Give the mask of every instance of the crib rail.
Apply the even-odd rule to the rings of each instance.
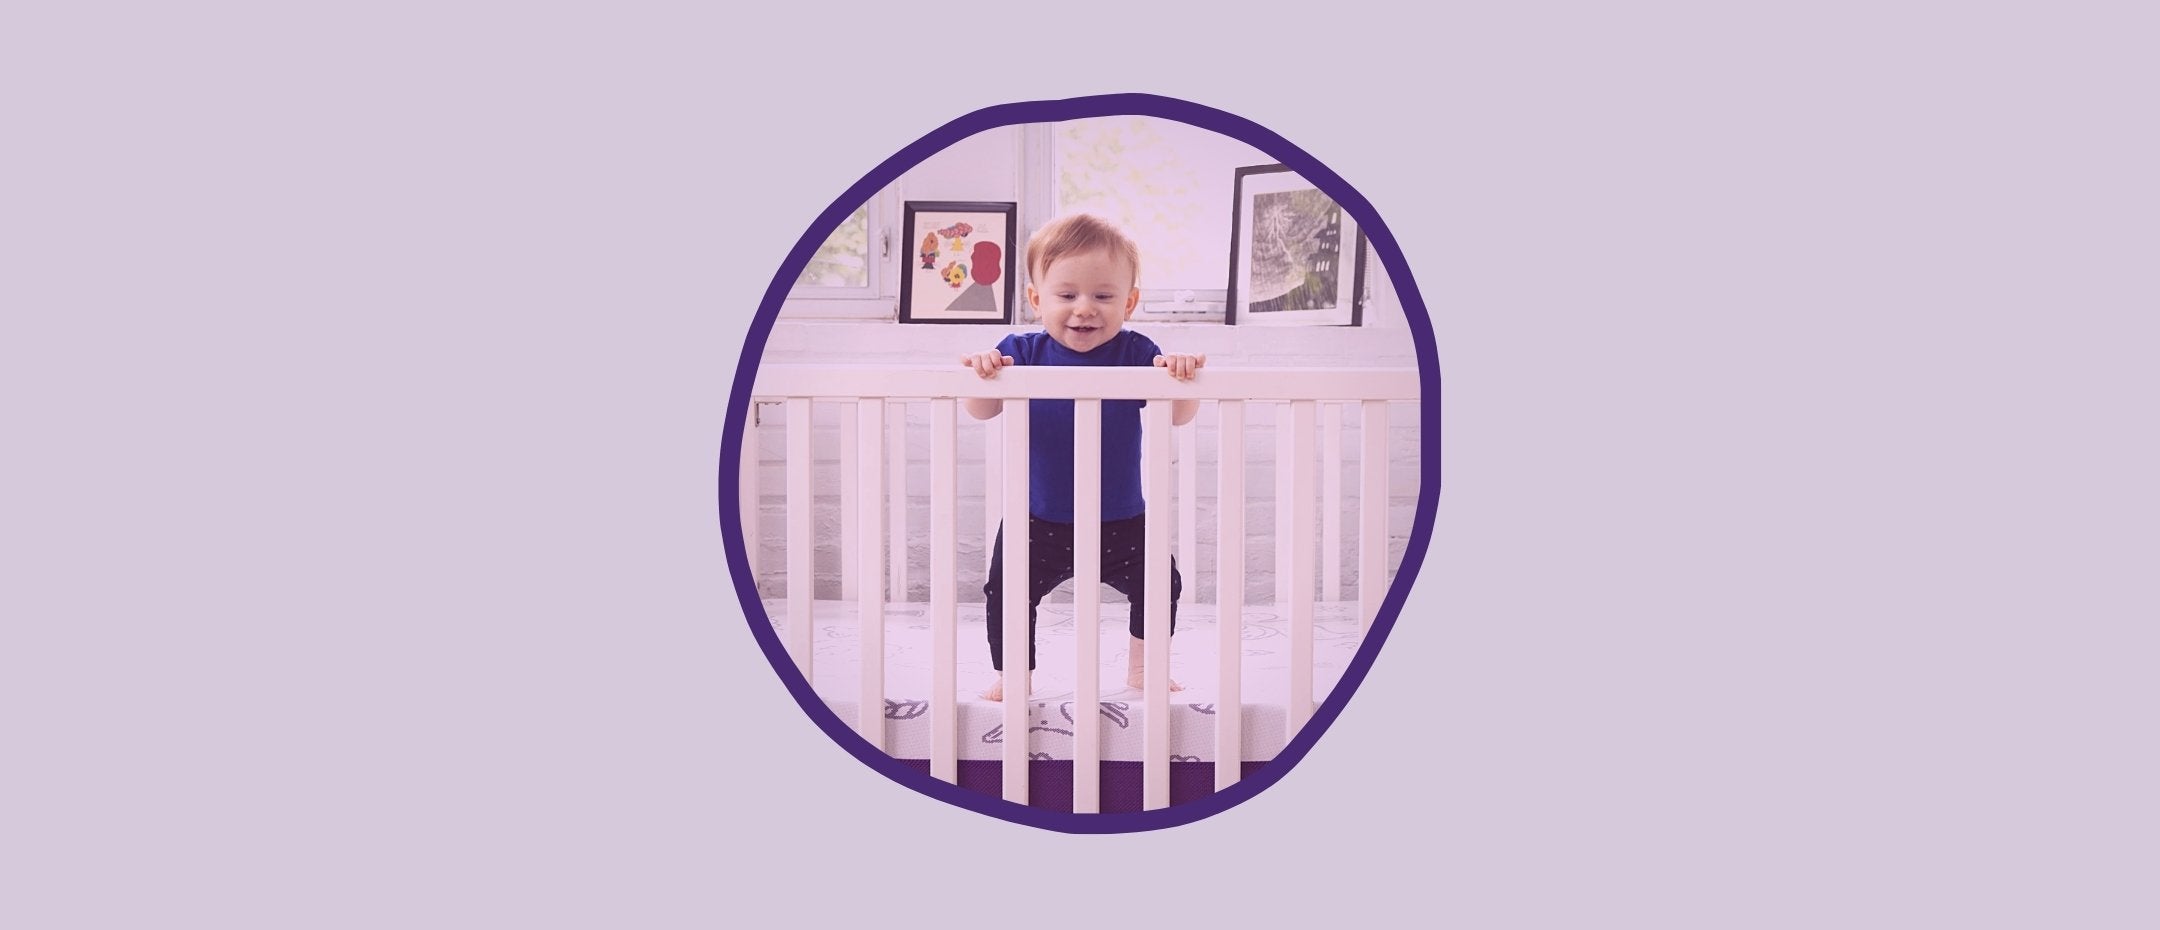
[[[1341,434],[1345,404],[1359,406],[1360,458],[1356,540],[1360,626],[1369,628],[1384,594],[1387,562],[1387,403],[1418,400],[1420,384],[1415,370],[1329,369],[1207,369],[1186,383],[1153,369],[1016,367],[987,380],[960,366],[765,366],[758,371],[752,401],[785,405],[787,647],[806,678],[811,675],[812,556],[811,403],[841,403],[841,517],[837,545],[842,567],[842,596],[858,601],[863,657],[857,730],[883,751],[883,602],[907,597],[906,401],[929,402],[929,605],[933,634],[932,775],[957,781],[956,574],[959,399],[1075,399],[1075,615],[1079,622],[1075,706],[1089,708],[1099,702],[1099,604],[1101,405],[1102,400],[1215,401],[1220,439],[1216,592],[1221,624],[1215,769],[1218,789],[1235,783],[1241,771],[1240,639],[1245,585],[1245,436],[1248,410],[1254,402],[1277,405],[1277,598],[1292,620],[1289,726],[1294,734],[1313,714],[1313,601],[1341,597]],[[1004,613],[1014,634],[1004,638],[1003,795],[1020,804],[1028,800],[1027,638],[1017,634],[1027,609],[1028,406],[1009,403],[986,431],[985,550],[1001,519],[1004,526]],[[1147,500],[1146,609],[1151,631],[1169,625],[1170,525],[1179,525],[1179,555],[1195,571],[1196,479],[1194,429],[1170,427],[1170,404],[1152,402],[1143,414],[1143,492]],[[1143,800],[1149,810],[1169,804],[1169,635],[1145,637]],[[1074,810],[1099,810],[1100,718],[1076,712]],[[757,445],[750,437],[743,456],[744,537],[756,572]],[[1325,498],[1317,529],[1312,503],[1317,492]],[[1196,576],[1185,587],[1189,599],[1199,591]],[[1331,559],[1318,566],[1315,544]]]
[[[1014,367],[1003,370],[995,378],[983,379],[964,367],[822,366],[766,365],[758,371],[752,399],[769,402],[799,397],[830,399],[1026,398],[1212,400],[1417,401],[1420,381],[1415,369],[1321,369],[1315,368],[1203,369],[1193,381],[1180,382],[1153,368]]]

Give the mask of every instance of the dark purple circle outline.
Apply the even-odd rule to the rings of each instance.
[[[913,790],[951,804],[1019,824],[1067,833],[1130,833],[1188,824],[1234,807],[1276,783],[1296,765],[1330,727],[1364,679],[1402,608],[1429,546],[1440,485],[1441,380],[1430,317],[1395,239],[1367,200],[1338,175],[1276,133],[1246,119],[1202,105],[1158,95],[1129,93],[995,105],[956,118],[892,155],[841,194],[810,225],[771,281],[748,331],[726,409],[719,467],[719,515],[727,561],[754,637],[798,704],[836,743],[872,769]],[[1178,121],[1237,138],[1274,157],[1330,195],[1357,218],[1371,245],[1385,262],[1412,334],[1421,380],[1420,429],[1421,488],[1403,561],[1368,634],[1335,688],[1281,752],[1252,775],[1200,799],[1151,811],[1085,814],[1036,809],[951,784],[911,768],[872,745],[833,713],[796,669],[763,606],[749,570],[739,525],[739,484],[742,429],[757,368],[778,313],[796,277],[835,226],[908,169],[970,135],[1003,126],[1121,115],[1145,115]]]

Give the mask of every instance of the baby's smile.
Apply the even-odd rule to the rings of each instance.
[[[1114,330],[1103,321],[1097,320],[1086,323],[1066,322],[1060,331],[1051,334],[1069,349],[1076,351],[1091,351],[1112,337]]]

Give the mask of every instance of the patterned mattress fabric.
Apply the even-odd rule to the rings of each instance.
[[[932,630],[925,603],[885,605],[885,751],[898,759],[928,759],[931,745]],[[1288,613],[1265,603],[1242,610],[1242,760],[1250,763],[1270,760],[1286,745],[1291,643]],[[1186,689],[1170,693],[1170,750],[1173,761],[1213,761],[1215,754],[1219,630],[1215,605],[1179,604],[1170,673]],[[1044,603],[1038,621],[1037,660],[1027,736],[1031,760],[1074,759],[1076,624],[1071,603]],[[958,751],[962,760],[1000,760],[1005,739],[1003,704],[982,699],[978,693],[994,680],[981,604],[960,604],[957,609]],[[1101,608],[1098,714],[1101,718],[1102,760],[1142,760],[1146,713],[1144,692],[1127,686],[1128,607],[1116,602]],[[851,725],[858,717],[860,610],[854,602],[815,601],[812,685],[839,719]],[[1330,694],[1361,642],[1354,601],[1315,604],[1313,692],[1316,704]],[[787,625],[785,600],[765,600],[764,606],[783,642]]]

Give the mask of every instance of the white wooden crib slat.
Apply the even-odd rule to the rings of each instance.
[[[1275,407],[1274,433],[1276,440],[1275,465],[1275,517],[1272,536],[1275,559],[1275,588],[1274,601],[1279,609],[1290,601],[1290,577],[1293,540],[1288,531],[1292,521],[1293,501],[1292,470],[1297,440],[1292,428],[1289,402],[1284,402]]]
[[[1026,805],[1029,795],[1028,758],[1031,685],[1029,663],[1028,599],[1030,551],[1028,440],[1029,436],[1029,403],[1005,403],[1002,413],[1004,474],[1008,476],[1003,495],[1002,611],[1003,615],[1002,661],[1004,676],[1003,714],[1002,793],[1007,801]]]
[[[839,445],[840,449],[839,481],[840,507],[840,532],[838,547],[842,600],[854,600],[857,596],[859,547],[857,542],[859,517],[858,482],[859,401],[851,399],[840,403]]]
[[[1226,789],[1240,780],[1242,753],[1242,700],[1241,696],[1242,616],[1245,577],[1244,554],[1245,541],[1244,402],[1228,400],[1218,403],[1219,469],[1217,504],[1219,522],[1217,586],[1219,609],[1219,678],[1216,718],[1216,789]]]
[[[813,507],[811,473],[809,468],[794,465],[811,462],[812,404],[808,398],[796,397],[786,400],[787,480],[787,574],[785,584],[788,600],[787,639],[789,651],[806,681],[811,680],[814,577]]]
[[[1387,444],[1387,402],[1361,401],[1361,432],[1359,508],[1359,576],[1360,632],[1368,631],[1376,618],[1387,589],[1386,577],[1389,495]]]
[[[1169,525],[1172,515],[1170,477],[1171,403],[1158,400],[1145,406],[1144,442],[1147,450],[1143,490],[1146,501],[1145,564],[1145,721],[1143,771],[1143,810],[1159,809],[1169,806],[1170,682],[1171,624]]]
[[[1322,577],[1318,598],[1325,601],[1337,601],[1340,597],[1343,552],[1341,530],[1342,483],[1341,479],[1343,410],[1340,403],[1324,403],[1322,407],[1322,496],[1323,500],[1321,545]]]
[[[906,603],[908,591],[907,565],[909,552],[906,543],[907,521],[906,464],[906,427],[907,405],[903,400],[888,403],[887,457],[886,480],[888,486],[885,522],[889,532],[888,547],[888,579],[887,600],[894,603]]]
[[[1177,551],[1178,557],[1186,572],[1194,575],[1190,591],[1194,596],[1187,599],[1188,603],[1197,601],[1197,541],[1198,537],[1197,438],[1197,423],[1174,430],[1177,448],[1177,466],[1178,534]]]
[[[1292,498],[1296,503],[1286,538],[1291,541],[1290,593],[1287,604],[1291,622],[1290,698],[1286,714],[1289,734],[1295,735],[1310,717],[1313,709],[1314,589],[1313,511],[1311,504],[1314,493],[1312,444],[1315,424],[1315,404],[1311,401],[1291,402],[1291,433],[1297,439],[1291,463]]]
[[[758,435],[758,404],[753,402],[748,405],[743,432],[738,465],[739,479],[740,528],[745,552],[745,562],[755,588],[758,575],[760,539],[759,517],[760,503]]]
[[[985,567],[991,557],[991,547],[997,535],[1002,519],[1002,502],[1004,498],[1003,467],[1003,417],[997,417],[983,421],[985,479],[982,492],[984,528],[983,536]]]
[[[877,530],[884,504],[882,491],[885,468],[882,451],[886,403],[880,398],[863,398],[860,403],[860,473],[852,477],[859,486],[858,497],[862,522],[856,566],[865,576],[858,581],[861,667],[859,698],[858,729],[862,736],[883,752],[885,720],[884,697],[885,625],[883,592],[878,575],[881,569],[883,537]]]
[[[1092,813],[1100,811],[1100,698],[1101,570],[1101,400],[1085,399],[1074,402],[1074,604],[1076,655],[1074,710],[1075,731],[1073,809],[1076,813]]]
[[[931,703],[931,769],[933,777],[952,783],[957,783],[957,606],[954,579],[957,566],[957,401],[948,398],[931,401],[930,494],[930,547],[929,606],[933,635],[933,685]]]

